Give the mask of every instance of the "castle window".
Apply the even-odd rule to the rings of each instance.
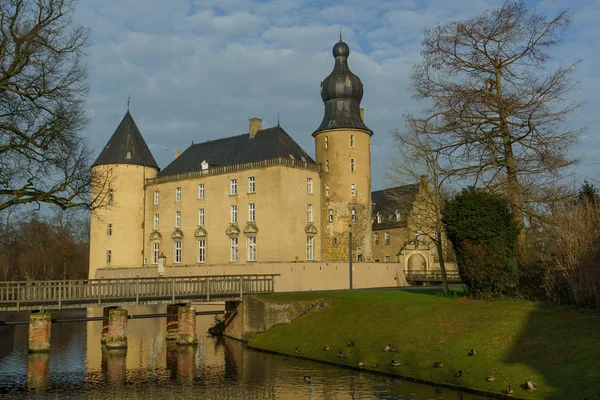
[[[206,241],[205,239],[201,239],[199,240],[198,241],[198,263],[202,263],[206,262]]]
[[[388,232],[386,232],[384,233],[385,237],[385,245],[389,245],[390,243],[390,233]]]
[[[313,193],[313,189],[312,178],[307,178],[307,192],[308,194],[312,194]]]
[[[182,241],[180,240],[175,240],[174,243],[174,263],[181,263],[182,261]]]
[[[256,247],[257,241],[255,236],[252,236],[247,238],[247,246],[248,244],[247,253],[247,260],[250,261],[256,261],[257,257],[256,256]]]
[[[204,199],[205,197],[205,191],[204,184],[199,184],[198,187],[198,199]]]
[[[175,228],[180,228],[181,226],[181,211],[176,211],[175,220]]]
[[[356,186],[355,184],[351,184],[351,196],[354,197],[356,196]]]
[[[238,215],[237,205],[231,205],[230,211],[231,217],[230,222],[235,224],[238,220]]]
[[[374,241],[377,246],[379,243],[379,233],[374,233]]]
[[[253,176],[248,178],[248,192],[250,193],[254,193],[256,192],[255,177],[254,178]]]
[[[255,207],[255,203],[249,203],[249,220],[250,222],[255,221],[256,216]]]
[[[329,172],[329,160],[326,160],[325,163],[325,171],[328,172]]]
[[[156,190],[154,191],[153,204],[155,205],[159,205],[160,194],[158,190]]]
[[[160,243],[156,242],[154,242],[153,245],[153,264],[158,264],[159,257],[160,253]]]
[[[330,209],[329,208],[328,213],[329,211],[328,218],[329,223],[332,223],[333,221],[333,211],[334,210]]]
[[[398,211],[396,211],[395,214],[396,221],[400,221],[401,217],[401,213]]]
[[[108,223],[107,228],[107,236],[111,237],[112,235],[112,227],[113,229],[112,223]]]
[[[113,204],[114,198],[114,192],[112,188],[109,188],[108,193],[108,204],[111,205]]]
[[[235,179],[231,179],[230,182],[230,195],[237,195],[237,180]]]
[[[351,218],[352,222],[356,222],[357,217],[356,216],[356,210],[353,208],[351,211]]]
[[[332,245],[337,245],[337,241],[338,243],[337,238],[338,237],[334,237],[332,243],[334,244]]]
[[[307,238],[307,250],[306,259],[309,260],[314,260],[314,237],[310,236],[309,236]]]
[[[382,223],[382,215],[378,213],[377,214],[377,223]]]
[[[385,262],[388,263],[390,262],[390,256],[385,256]]]
[[[312,210],[313,212],[313,208],[312,204],[308,204],[307,207],[307,222],[309,223],[313,222],[313,215]]]
[[[127,152],[126,155],[125,159],[126,158],[127,159],[131,159],[132,157],[131,152]]]
[[[199,217],[198,221],[198,225],[200,226],[204,226],[205,224],[205,215],[204,208],[200,208],[198,217]]]
[[[230,261],[238,261],[238,237],[231,237],[230,240]]]
[[[326,184],[325,188],[326,190],[326,197],[329,197],[330,195],[330,189],[329,184]]]
[[[355,159],[352,158],[350,161],[350,171],[353,172],[355,171]]]
[[[175,202],[181,202],[181,187],[177,187],[175,193]]]
[[[109,264],[111,263],[112,259],[112,252],[111,250],[107,250],[106,257],[108,265]]]
[[[154,215],[154,226],[153,224],[154,230],[158,230],[159,228],[159,215],[160,214],[156,213]]]
[[[325,140],[324,145],[325,149],[328,149],[328,141],[329,143],[328,138],[328,136],[325,136]]]
[[[355,135],[350,135],[350,147],[353,148],[355,147]]]

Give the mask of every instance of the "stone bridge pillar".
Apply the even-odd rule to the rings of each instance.
[[[109,349],[121,349],[127,347],[127,326],[128,312],[124,309],[112,309],[109,313],[109,325],[106,340],[106,347]]]
[[[196,331],[196,311],[195,307],[191,306],[182,306],[178,308],[178,327],[179,333],[177,341],[177,345],[196,345],[198,342]]]
[[[49,312],[39,312],[30,314],[29,333],[29,352],[46,352],[50,351],[51,323],[51,316]]]
[[[109,319],[110,311],[119,308],[116,306],[111,306],[109,307],[104,307],[103,310],[102,331],[101,340],[101,344],[105,344],[106,342],[106,337],[108,333],[109,325]]]
[[[178,313],[179,307],[185,306],[187,304],[168,304],[167,307],[167,314],[170,314],[167,317],[167,327],[166,340],[177,340],[179,334]]]

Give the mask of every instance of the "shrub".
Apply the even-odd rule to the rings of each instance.
[[[515,293],[518,275],[516,251],[519,230],[508,202],[500,196],[488,193],[478,189],[470,188],[464,190],[452,200],[445,204],[443,220],[448,237],[454,248],[460,275],[469,295],[476,297],[498,297]]]

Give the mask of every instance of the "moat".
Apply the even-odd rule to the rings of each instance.
[[[166,318],[140,319],[130,320],[128,324],[128,351],[105,351],[100,344],[101,321],[56,323],[52,327],[51,350],[49,354],[28,354],[28,325],[18,325],[0,333],[0,396],[4,398],[59,398],[128,399],[145,398],[268,399],[480,399],[485,397],[405,381],[380,375],[340,368],[309,361],[262,353],[246,348],[242,343],[225,338],[212,338],[205,333],[213,321],[213,316],[197,316],[198,346],[180,347],[165,340]],[[165,306],[145,307],[129,307],[130,314],[165,313]],[[82,317],[86,315],[85,309],[53,314],[66,318]],[[101,309],[88,309],[87,316],[101,316]],[[213,305],[202,305],[197,310],[210,310],[220,308]],[[312,377],[312,383],[306,383],[303,378],[308,375]]]

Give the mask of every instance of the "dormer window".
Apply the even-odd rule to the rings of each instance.
[[[207,170],[209,167],[209,165],[207,161],[205,159],[203,162],[202,160],[201,166],[201,170]]]
[[[126,157],[126,159],[130,159],[132,158],[131,153],[132,152],[127,152],[126,155],[125,159]]]
[[[289,154],[289,157],[293,160],[295,160],[295,157],[291,154]]]
[[[396,210],[395,215],[396,221],[400,221],[401,217],[401,213],[400,212]]]
[[[377,214],[376,219],[377,217],[377,223],[382,223],[382,215],[378,213]]]

